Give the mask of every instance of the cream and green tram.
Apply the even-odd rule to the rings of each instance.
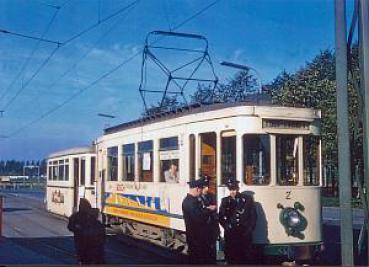
[[[320,111],[311,109],[269,106],[251,106],[244,103],[236,104],[220,104],[184,109],[119,125],[105,129],[104,135],[96,140],[99,180],[98,189],[100,208],[109,221],[120,225],[125,232],[140,238],[147,238],[163,245],[177,249],[183,248],[185,226],[182,215],[181,204],[188,191],[187,181],[206,175],[211,177],[210,190],[216,194],[219,205],[223,197],[227,196],[228,191],[224,184],[227,178],[236,177],[240,182],[240,190],[253,195],[257,209],[258,221],[254,236],[254,243],[262,246],[267,252],[270,247],[312,246],[321,243],[321,211],[320,194],[322,182],[320,141],[319,137]],[[171,169],[176,171],[175,178],[169,179],[167,173]]]
[[[46,208],[49,212],[63,216],[69,216],[78,209],[79,201],[80,198],[86,198],[91,203],[92,207],[96,207],[96,201],[97,201],[95,188],[96,160],[95,147],[78,147],[56,152],[50,155],[47,160],[47,179],[46,202]]]

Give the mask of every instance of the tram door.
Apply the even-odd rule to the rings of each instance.
[[[210,178],[209,187],[209,192],[216,194],[217,183],[216,172],[216,155],[217,151],[216,144],[216,133],[211,132],[211,133],[200,133],[201,147],[200,177],[206,175]]]
[[[78,210],[79,193],[79,158],[74,158],[73,161],[73,167],[74,173],[73,171],[74,181],[74,197],[73,208],[75,211]]]

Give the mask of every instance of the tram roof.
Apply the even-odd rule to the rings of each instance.
[[[76,147],[63,150],[55,152],[49,155],[48,158],[54,158],[68,155],[85,154],[91,153],[95,153],[94,148],[90,146],[85,146],[87,147]]]
[[[104,129],[104,135],[112,134],[139,126],[144,126],[155,122],[159,122],[184,116],[199,113],[213,111],[233,107],[241,107],[243,106],[248,107],[252,106],[269,107],[283,107],[281,106],[274,105],[269,102],[261,105],[256,105],[255,102],[237,102],[235,103],[218,103],[214,104],[204,105],[197,104],[178,108],[174,110],[158,113],[135,120],[107,128]],[[293,107],[284,107],[287,108],[295,108]]]

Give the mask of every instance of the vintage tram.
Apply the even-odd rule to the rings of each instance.
[[[96,154],[93,146],[87,147],[74,148],[53,153],[48,157],[47,164],[48,165],[47,172],[46,206],[47,210],[52,213],[64,216],[70,216],[77,208],[79,203],[79,199],[83,197],[89,200],[92,205],[96,207],[95,177],[96,171]]]
[[[257,106],[244,103],[232,103],[184,108],[107,128],[102,136],[96,139],[92,150],[74,154],[58,153],[49,157],[48,203],[49,210],[55,212],[59,207],[66,216],[76,207],[76,200],[80,193],[82,159],[86,158],[86,175],[96,176],[96,182],[91,189],[91,193],[87,195],[87,181],[85,181],[85,196],[91,196],[91,202],[96,204],[110,225],[114,225],[126,233],[142,239],[147,239],[161,245],[186,252],[184,219],[182,215],[181,204],[188,190],[187,181],[206,175],[211,178],[209,190],[216,194],[218,203],[228,193],[225,184],[226,178],[235,177],[240,183],[240,189],[253,195],[257,209],[258,220],[253,240],[255,244],[263,248],[266,253],[274,253],[273,248],[280,253],[285,253],[292,247],[313,247],[322,243],[320,190],[323,182],[321,173],[320,111],[314,109],[270,106]],[[69,181],[54,179],[54,165],[62,161],[69,160]],[[53,189],[65,182],[63,191],[65,206],[52,202]],[[91,164],[96,156],[96,166]]]
[[[321,211],[320,194],[322,182],[321,164],[320,121],[320,112],[312,109],[285,107],[248,105],[244,102],[235,104],[218,104],[207,106],[191,107],[119,125],[105,129],[104,135],[96,140],[96,146],[99,176],[98,201],[99,207],[111,222],[119,223],[124,231],[138,237],[151,239],[163,245],[179,249],[184,248],[184,223],[181,208],[181,204],[188,190],[187,181],[206,175],[211,177],[210,190],[215,193],[219,204],[222,197],[227,196],[227,190],[224,184],[227,178],[234,177],[240,181],[241,191],[247,191],[253,194],[257,206],[258,220],[253,242],[267,249],[276,246],[284,251],[291,246],[315,246],[321,242]],[[166,172],[173,170],[173,164],[177,179],[167,179]]]

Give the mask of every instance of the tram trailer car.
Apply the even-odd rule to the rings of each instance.
[[[320,195],[322,183],[321,160],[320,124],[321,112],[315,109],[268,106],[253,106],[237,103],[239,104],[219,104],[185,109],[123,124],[105,129],[104,135],[96,140],[96,149],[98,164],[99,182],[97,186],[99,207],[110,223],[118,223],[124,232],[139,238],[150,239],[159,244],[175,249],[185,251],[185,227],[181,207],[182,202],[188,191],[187,181],[206,175],[210,177],[210,191],[216,194],[218,206],[228,193],[225,182],[228,177],[235,177],[240,183],[240,191],[253,195],[256,205],[258,219],[252,240],[267,254],[284,253],[295,247],[313,248],[321,243],[321,199]],[[169,179],[167,174],[169,170],[178,174],[176,178]]]
[[[97,200],[95,187],[96,161],[95,147],[91,147],[73,148],[57,152],[49,155],[47,162],[47,178],[46,207],[49,212],[63,216],[70,216],[78,207],[80,198],[86,198],[91,203],[92,207],[96,207],[96,200]]]

